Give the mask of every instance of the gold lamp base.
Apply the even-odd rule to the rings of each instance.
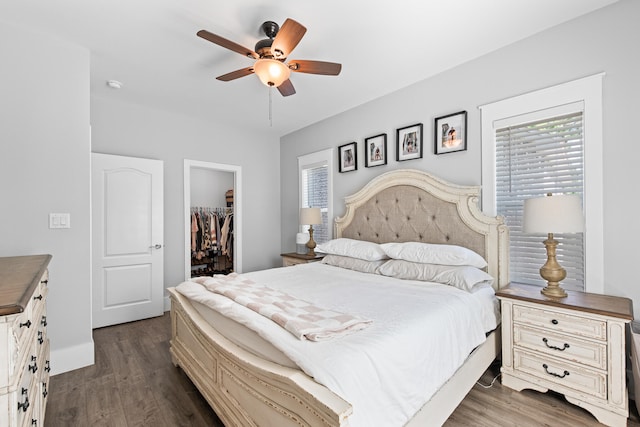
[[[547,281],[547,286],[541,290],[541,293],[548,297],[557,298],[563,298],[568,296],[564,289],[560,287],[559,283],[566,277],[566,270],[560,266],[556,259],[556,249],[558,242],[553,237],[553,233],[548,233],[548,238],[544,242],[547,252],[547,261],[540,269],[540,276]]]
[[[311,257],[315,257],[316,255],[315,251],[314,250],[317,245],[313,238],[313,228],[311,224],[309,227],[309,237],[310,235],[309,241],[305,244],[308,249],[307,256]]]

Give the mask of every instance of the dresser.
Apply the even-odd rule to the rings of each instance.
[[[281,254],[283,266],[285,267],[300,264],[315,262],[320,261],[324,258],[325,254],[318,254],[317,252],[315,256],[311,256],[304,254],[300,254],[293,252],[295,253],[285,253]]]
[[[48,255],[36,255],[32,256],[8,257],[0,258],[0,340],[2,344],[0,348],[0,426],[14,427],[43,426],[48,392],[49,376],[49,340],[47,336],[46,300],[48,288],[48,265],[52,257]]]
[[[566,400],[591,412],[601,423],[611,426],[626,426],[629,411],[626,381],[625,347],[626,325],[634,318],[631,299],[602,295],[567,291],[567,298],[548,298],[540,293],[540,287],[516,284],[511,284],[497,292],[502,311],[502,384],[518,391],[527,388],[544,392],[551,390],[563,394]]]

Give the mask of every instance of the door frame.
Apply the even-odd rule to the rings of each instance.
[[[234,235],[233,244],[233,263],[234,271],[238,273],[242,273],[242,187],[241,166],[184,159],[184,222],[183,227],[185,239],[184,240],[184,262],[185,280],[189,280],[191,276],[191,173],[192,169],[205,169],[223,172],[230,172],[234,174],[234,198],[233,213],[234,217],[233,230]]]

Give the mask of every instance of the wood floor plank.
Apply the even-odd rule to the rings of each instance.
[[[118,391],[120,395],[121,402],[128,426],[161,426],[164,422],[156,400],[150,385],[145,377],[136,377],[118,383]]]
[[[187,394],[181,384],[180,374],[175,367],[171,366],[152,372],[148,377],[155,398],[159,403],[159,407],[164,420],[175,426],[194,427],[200,426],[205,427],[209,425],[192,402],[193,395]]]
[[[87,417],[88,425],[92,426],[127,426],[127,422],[122,405],[116,382],[115,375],[108,375],[87,380],[85,385],[87,392]]]
[[[82,427],[99,425],[120,427],[145,426],[159,427],[194,426],[224,427],[215,413],[182,370],[173,366],[169,354],[169,344],[171,329],[169,312],[165,316],[94,330],[96,365],[51,377],[45,427]],[[476,385],[446,422],[444,427],[548,427],[601,426],[589,412],[569,403],[560,395],[553,393],[540,393],[530,390],[517,392],[502,386],[499,377],[489,389]],[[499,373],[499,366],[495,363],[483,375],[480,382],[487,386]],[[630,401],[631,416],[628,421],[628,427],[640,427],[639,417],[634,402]]]
[[[48,404],[46,410],[45,425],[53,427],[87,427],[87,421],[86,389],[83,376],[79,369],[65,374],[51,377],[49,387]]]
[[[115,342],[107,342],[102,344],[105,348],[112,367],[112,371],[118,381],[126,380],[128,377],[142,376],[144,372],[142,366],[143,362],[141,362],[137,356],[137,352],[135,348],[138,344],[137,340],[132,340],[125,339]]]

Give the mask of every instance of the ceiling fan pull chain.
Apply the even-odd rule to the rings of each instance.
[[[269,117],[270,127],[272,127],[272,96],[273,86],[269,86]]]

